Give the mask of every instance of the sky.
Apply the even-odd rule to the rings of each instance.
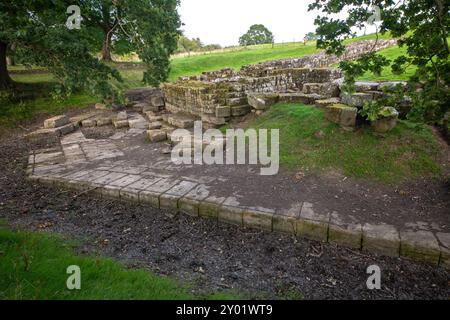
[[[308,12],[308,5],[313,0],[181,0],[179,11],[182,21],[185,25],[182,28],[188,38],[199,37],[203,43],[208,44],[217,43],[223,46],[237,45],[239,39],[249,28],[252,24],[263,24],[274,34],[276,43],[284,42],[301,41],[306,33],[315,31],[314,20],[319,12]]]

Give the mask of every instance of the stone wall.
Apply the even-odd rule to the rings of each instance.
[[[354,59],[371,50],[380,50],[396,44],[396,40],[379,40],[379,42],[369,41],[355,42],[348,46],[344,55],[340,57],[328,55],[322,52],[317,54],[296,59],[277,60],[244,67],[239,71],[227,69],[211,72],[206,72],[199,76],[183,77],[176,82],[163,85],[163,90],[165,95],[166,109],[171,112],[188,114],[200,118],[205,122],[215,125],[222,125],[234,117],[240,117],[252,111],[248,101],[248,96],[253,94],[294,93],[310,94],[316,98],[317,94],[310,89],[321,84],[328,84],[320,87],[320,96],[324,98],[339,96],[337,85],[331,85],[338,79],[342,78],[342,72],[337,69],[329,69],[325,67],[343,60]],[[308,97],[301,98],[309,101]]]

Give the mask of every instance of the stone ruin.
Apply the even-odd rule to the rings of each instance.
[[[41,129],[28,135],[32,137],[59,136],[66,134],[80,127],[91,127],[113,125],[116,129],[127,128],[134,130],[147,130],[150,141],[157,142],[166,140],[176,128],[193,129],[195,120],[202,120],[203,128],[218,127],[232,121],[241,121],[247,114],[254,113],[259,116],[272,105],[279,102],[308,104],[325,109],[325,116],[328,120],[339,124],[345,128],[355,128],[358,111],[367,101],[372,101],[384,95],[383,88],[399,84],[399,82],[356,82],[356,93],[348,94],[342,91],[343,75],[339,69],[329,67],[342,61],[355,59],[372,50],[381,50],[396,44],[396,40],[371,40],[352,43],[347,46],[343,55],[339,57],[322,52],[312,55],[299,58],[270,61],[242,67],[239,71],[228,69],[204,73],[198,76],[184,77],[173,83],[166,83],[159,89],[151,88],[132,90],[126,93],[132,112],[127,115],[127,111],[115,112],[102,104],[96,104],[95,111],[72,118],[52,119]],[[407,111],[410,103],[406,98],[404,104],[395,107],[404,115]]]
[[[335,104],[341,101],[342,74],[339,69],[325,68],[344,60],[353,60],[372,50],[381,50],[396,44],[396,40],[372,40],[353,43],[346,47],[345,53],[340,57],[329,55],[323,52],[316,54],[299,58],[271,61],[242,67],[239,71],[228,69],[210,72],[206,72],[199,76],[183,77],[174,83],[164,84],[162,88],[165,98],[165,107],[170,113],[189,115],[212,127],[223,125],[230,121],[235,119],[239,121],[242,117],[251,112],[260,113],[276,102],[295,102],[309,104],[315,104],[326,107],[331,104]],[[356,107],[351,102],[350,107]],[[357,98],[349,97],[354,100]]]

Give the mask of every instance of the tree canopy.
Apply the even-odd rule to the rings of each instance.
[[[402,55],[393,61],[378,53],[372,52],[365,54],[358,60],[342,62],[340,66],[344,71],[347,90],[351,91],[355,79],[369,71],[379,75],[384,67],[391,66],[394,73],[399,74],[403,73],[408,65],[413,65],[417,67],[416,71],[409,81],[410,96],[413,100],[413,108],[408,117],[424,121],[435,121],[441,118],[445,112],[449,110],[450,100],[449,88],[450,84],[449,37],[450,19],[449,10],[450,0],[412,0],[406,1],[384,0],[316,0],[309,6],[309,10],[320,10],[323,14],[318,16],[316,20],[318,39],[317,45],[330,53],[339,55],[344,52],[344,40],[355,36],[355,32],[364,28],[368,23],[374,23],[374,14],[380,14],[380,19],[376,35],[389,33],[392,37],[397,38],[400,47],[406,47],[407,54]],[[349,15],[344,19],[334,18],[330,15],[346,11]]]
[[[177,11],[178,0],[132,0],[128,1],[118,0],[85,0],[80,2],[82,20],[80,29],[68,29],[65,24],[69,16],[65,11],[73,2],[64,0],[25,0],[21,1],[1,1],[0,6],[0,84],[0,89],[11,88],[13,84],[6,69],[6,56],[8,48],[14,43],[16,52],[24,64],[46,67],[58,80],[57,94],[66,95],[77,89],[86,89],[109,100],[114,100],[118,94],[116,82],[121,80],[119,72],[97,60],[92,50],[102,46],[103,39],[99,34],[100,26],[107,24],[111,29],[111,39],[128,43],[122,51],[135,51],[146,66],[143,79],[145,83],[156,86],[167,79],[170,68],[170,56],[176,48],[181,23]],[[105,15],[110,19],[105,22]]]
[[[268,30],[264,25],[260,24],[256,24],[251,26],[247,33],[240,37],[239,42],[240,45],[243,46],[263,44],[273,43],[274,41],[274,37],[271,31]]]

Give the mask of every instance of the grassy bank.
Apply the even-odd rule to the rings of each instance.
[[[205,296],[194,295],[190,289],[167,277],[159,276],[144,270],[129,270],[120,264],[110,259],[95,257],[86,257],[77,255],[74,251],[75,245],[57,236],[39,233],[13,232],[0,227],[0,299],[33,299],[70,300],[86,299],[100,300],[113,299],[126,300],[130,299],[145,300],[149,299],[154,300],[168,299],[172,300],[189,299],[232,299],[231,295],[223,293]],[[67,268],[72,265],[80,266],[81,272],[81,290],[68,290],[66,284],[67,279],[70,275],[66,273]]]
[[[324,119],[323,111],[314,107],[294,104],[280,104],[273,107],[265,114],[248,125],[254,128],[280,129],[280,159],[281,165],[295,170],[305,171],[337,171],[349,177],[363,178],[386,183],[391,183],[413,178],[426,177],[434,177],[442,173],[437,158],[440,152],[440,147],[436,137],[428,127],[414,124],[407,121],[401,121],[396,128],[385,137],[378,137],[374,135],[370,127],[365,127],[354,132],[347,132]]]

